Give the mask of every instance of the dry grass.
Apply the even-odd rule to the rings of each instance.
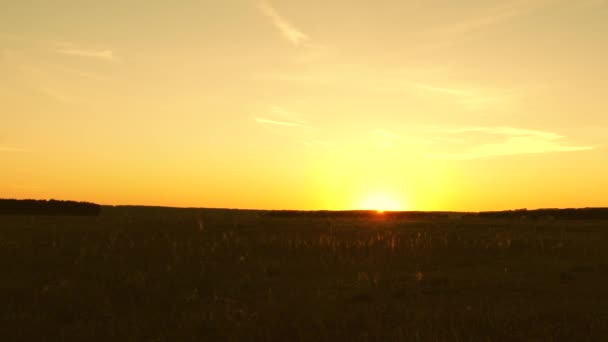
[[[422,221],[392,220],[382,216],[375,218],[273,218],[246,211],[148,209],[143,208],[106,208],[98,218],[42,217],[0,217],[0,265],[3,272],[0,295],[0,333],[4,341],[62,340],[188,341],[217,340],[363,340],[441,341],[518,340],[569,341],[606,340],[608,330],[608,222],[452,219]]]

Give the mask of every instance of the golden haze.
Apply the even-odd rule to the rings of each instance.
[[[75,199],[110,204],[139,204],[181,206],[287,209],[472,210],[523,208],[608,206],[608,137],[607,64],[608,4],[604,1],[418,1],[334,1],[330,2],[225,0],[220,2],[111,1],[98,3],[67,1],[15,2],[0,12],[0,193],[2,197]]]

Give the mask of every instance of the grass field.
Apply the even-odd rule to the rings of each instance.
[[[597,341],[608,340],[608,221],[454,218],[422,219],[392,219],[387,215],[371,214],[366,217],[272,217],[253,211],[116,207],[105,207],[99,217],[0,216],[0,334],[2,341],[181,341],[246,340],[296,341],[300,340],[413,341]]]

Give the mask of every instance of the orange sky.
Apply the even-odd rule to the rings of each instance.
[[[212,207],[286,209],[352,209],[481,210],[550,207],[608,206],[608,66],[608,0],[455,1],[261,1],[245,0],[195,1],[45,1],[16,2],[0,11],[0,197],[74,199],[101,203]]]

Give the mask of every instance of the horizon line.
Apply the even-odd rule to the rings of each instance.
[[[551,210],[594,209],[608,209],[608,206],[589,206],[567,207],[539,207],[529,208],[523,207],[507,209],[475,210],[387,210],[355,208],[351,209],[285,209],[273,208],[275,209],[254,208],[222,207],[186,206],[156,205],[152,204],[107,204],[76,200],[70,200],[51,198],[42,199],[28,198],[0,198],[0,200],[25,200],[48,201],[52,200],[61,201],[86,202],[99,205],[103,207],[146,207],[157,208],[180,209],[197,209],[220,210],[262,211],[273,211],[312,212],[369,212],[394,213],[472,213],[495,212],[524,211]]]

